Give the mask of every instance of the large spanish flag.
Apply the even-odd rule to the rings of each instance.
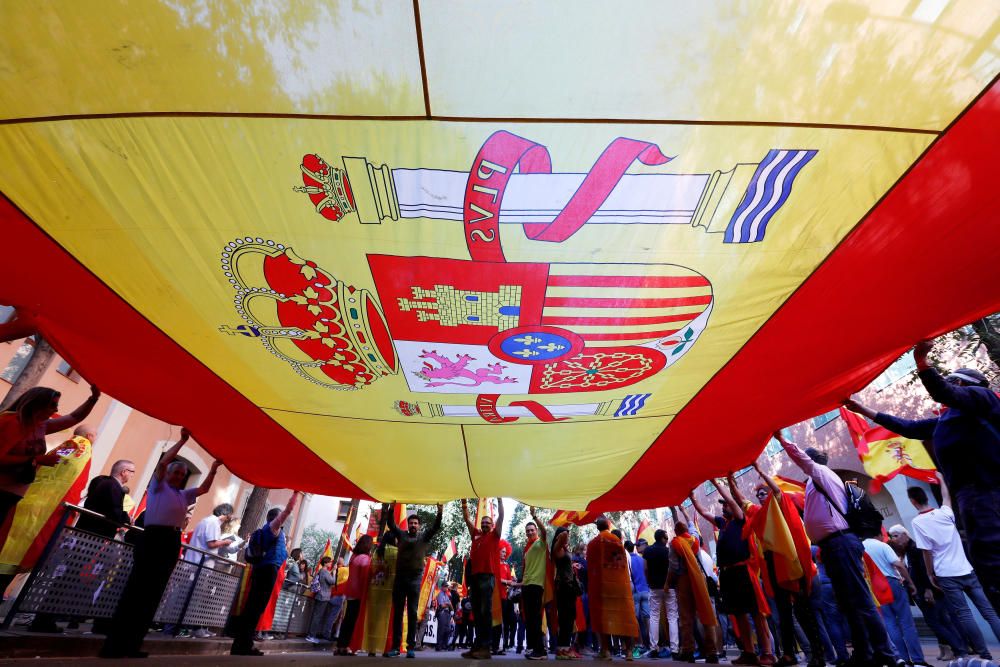
[[[847,424],[849,433],[861,459],[865,472],[871,477],[870,492],[877,493],[884,483],[899,474],[930,483],[937,483],[936,467],[921,441],[902,437],[881,426],[871,426],[860,416],[841,407],[840,414]]]
[[[242,478],[259,485],[377,501],[434,503],[455,498],[511,496],[539,506],[599,511],[675,505],[695,484],[752,460],[772,430],[822,412],[871,380],[914,342],[1000,310],[995,267],[1000,265],[1000,201],[994,175],[1000,140],[996,1],[906,2],[669,2],[390,0],[83,2],[9,0],[0,4],[0,227],[7,250],[0,266],[0,303],[14,305],[87,378],[142,412],[190,427],[200,443]],[[878,322],[848,318],[861,294],[877,294]]]

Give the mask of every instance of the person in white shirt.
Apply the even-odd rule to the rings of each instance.
[[[868,538],[863,541],[864,549],[888,580],[893,596],[892,603],[880,606],[880,610],[888,632],[902,658],[912,665],[927,665],[910,608],[910,595],[916,595],[916,589],[902,560],[888,544],[876,538]]]
[[[207,517],[198,523],[193,532],[189,545],[191,547],[218,555],[220,548],[228,547],[233,541],[229,539],[221,539],[222,526],[229,521],[234,513],[232,504],[224,503],[215,507],[212,516]],[[208,567],[213,567],[212,559],[206,557],[198,551],[187,549],[184,555],[185,560],[195,563],[202,563]]]
[[[936,509],[931,506],[925,490],[921,487],[909,487],[908,492],[909,501],[920,513],[912,520],[912,537],[917,547],[924,550],[924,557],[931,584],[944,593],[946,602],[953,614],[956,627],[982,659],[991,659],[991,654],[966,602],[965,595],[969,597],[990,626],[995,636],[1000,640],[1000,618],[987,598],[983,588],[966,555],[957,529],[948,489],[938,474],[943,501],[941,508]]]

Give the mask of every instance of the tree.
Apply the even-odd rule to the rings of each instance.
[[[241,520],[239,535],[242,539],[248,539],[251,533],[259,527],[263,525],[266,513],[266,508],[269,491],[267,488],[255,486],[247,500]],[[241,551],[241,557],[244,552]]]
[[[0,411],[7,409],[16,399],[28,389],[38,385],[42,377],[56,358],[56,350],[39,334],[34,334],[33,339],[33,350],[28,360],[14,381],[6,395],[0,403]]]
[[[311,524],[304,529],[299,547],[302,549],[302,555],[308,562],[311,569],[318,563],[324,551],[328,539],[334,549],[340,538],[340,534],[329,530],[322,529],[315,524]]]

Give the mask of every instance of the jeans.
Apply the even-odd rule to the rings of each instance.
[[[332,624],[340,610],[341,603],[343,598],[332,598],[327,601],[315,601],[309,634],[313,637],[320,638],[326,636],[327,630]]]
[[[405,604],[407,611],[407,649],[412,651],[414,647],[415,637],[417,626],[417,613],[419,602],[420,588],[422,573],[408,575],[403,572],[402,576],[397,576],[394,581],[392,595],[393,604],[392,635],[392,649],[401,650],[403,610]]]
[[[1000,640],[1000,619],[987,598],[975,572],[966,575],[955,577],[938,577],[938,582],[945,595],[945,599],[952,612],[956,626],[978,655],[984,658],[990,655],[984,639],[965,600],[966,594],[990,626],[995,636]]]
[[[513,603],[508,599],[503,599],[501,603],[503,616],[503,637],[502,648],[506,650],[514,646],[516,629],[517,625],[515,616]]]
[[[993,488],[966,487],[958,491],[955,496],[969,546],[970,558],[980,581],[984,592],[994,609],[1000,609],[1000,490]]]
[[[331,598],[330,602],[332,609],[328,619],[328,625],[323,630],[323,637],[332,641],[336,636],[336,623],[341,611],[344,607],[345,601],[345,595],[336,595]]]
[[[887,577],[893,596],[893,602],[880,608],[888,632],[901,657],[908,662],[925,662],[918,634],[911,614],[909,596],[898,577]]]
[[[820,630],[820,634],[826,651],[826,658],[828,663],[846,661],[850,658],[846,648],[846,639],[847,633],[842,616],[836,605],[833,591],[828,579],[821,579],[817,577],[813,579],[810,600]]]
[[[895,657],[896,653],[889,639],[885,626],[877,609],[866,579],[862,560],[864,549],[860,539],[851,532],[843,532],[826,538],[819,542],[826,571],[832,583],[840,609],[844,611],[850,627],[855,661],[867,661],[874,655],[881,657]]]
[[[473,649],[484,649],[489,650],[491,642],[492,620],[492,597],[494,585],[494,575],[486,573],[474,573],[471,578],[471,600],[473,608],[475,631],[475,637],[473,641]]]
[[[437,613],[437,635],[436,650],[441,651],[447,650],[449,646],[451,618],[452,614],[451,609],[440,609]]]
[[[649,646],[651,639],[649,634],[650,604],[650,590],[644,591],[633,591],[635,613],[640,630],[640,638],[643,646]]]
[[[932,630],[940,643],[949,646],[957,658],[968,654],[969,643],[962,638],[961,634],[955,626],[947,603],[943,597],[932,603],[922,598],[918,599],[917,604],[921,611],[927,624]]]
[[[796,619],[805,635],[806,642],[798,641],[804,648],[807,642],[811,658],[818,657],[823,649],[818,622],[805,592],[808,581],[804,576],[799,582],[800,592],[792,592],[778,586],[774,586],[774,599],[779,618],[779,636],[783,654],[790,656],[796,656]],[[765,553],[766,563],[772,582],[777,582],[773,551]]]
[[[528,651],[544,652],[542,633],[542,611],[543,587],[536,585],[525,585],[522,589],[522,607],[525,621],[527,646]]]

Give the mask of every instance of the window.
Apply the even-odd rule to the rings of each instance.
[[[70,365],[67,361],[61,360],[57,368],[57,372],[58,372],[69,379],[74,382],[79,382],[81,377]]]
[[[34,338],[28,338],[23,341],[10,360],[7,366],[0,374],[0,378],[12,384],[14,383],[21,374],[33,355],[35,348]]]
[[[768,442],[764,450],[764,452],[768,457],[772,457],[784,451],[780,444],[776,439],[772,437]]]
[[[877,391],[881,391],[899,380],[904,378],[914,372],[916,368],[912,355],[908,352],[898,359],[892,364],[877,378],[873,381],[872,385]]]
[[[351,501],[340,501],[338,506],[336,522],[346,522],[350,509],[351,505]]]
[[[811,421],[813,429],[817,429],[836,419],[839,415],[839,408],[815,417]]]

